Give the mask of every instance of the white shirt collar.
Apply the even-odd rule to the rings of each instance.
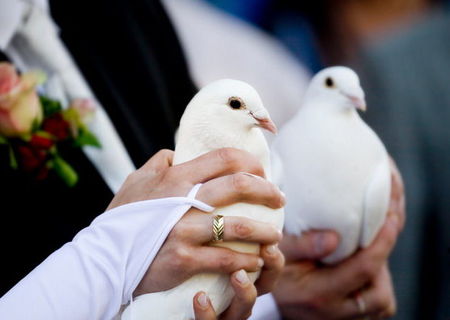
[[[49,7],[48,0],[0,0],[0,49],[5,50],[20,24],[25,13],[27,9],[27,4],[32,4],[37,6],[43,9],[48,11]]]

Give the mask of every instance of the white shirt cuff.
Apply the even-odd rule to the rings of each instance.
[[[282,319],[277,306],[276,302],[272,295],[273,294],[268,293],[257,298],[256,302],[253,309],[252,315],[248,320],[280,320]]]

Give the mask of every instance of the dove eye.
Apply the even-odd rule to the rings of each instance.
[[[228,104],[231,108],[236,109],[240,109],[245,107],[245,105],[244,103],[240,98],[236,97],[230,97],[228,101]]]
[[[329,77],[327,77],[325,81],[325,83],[326,87],[330,88],[334,88],[335,86],[333,79]]]

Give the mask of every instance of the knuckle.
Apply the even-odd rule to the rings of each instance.
[[[181,269],[184,268],[188,267],[191,263],[191,256],[189,250],[183,247],[178,247],[174,249],[173,259],[169,260],[172,262],[172,266],[179,270],[183,270]]]
[[[269,193],[271,196],[273,200],[276,207],[280,208],[284,206],[285,205],[285,201],[280,192],[279,188],[272,183],[268,182]]]
[[[250,177],[242,173],[237,173],[232,176],[232,182],[233,188],[237,193],[242,195],[243,194],[247,193],[251,186],[251,184]]]
[[[360,277],[366,280],[370,280],[374,278],[376,275],[376,268],[369,262],[365,262],[360,264],[359,273]]]
[[[164,180],[167,181],[177,181],[177,177],[180,178],[180,171],[179,167],[175,166],[167,169],[164,173]]]
[[[191,230],[190,226],[188,224],[184,223],[183,224],[181,220],[180,222],[176,224],[171,233],[172,236],[176,238],[182,238],[186,235],[189,235]]]
[[[240,159],[238,150],[230,148],[222,148],[217,150],[217,155],[219,158],[224,164],[233,168],[238,168],[240,163],[239,159]]]
[[[223,254],[218,260],[218,264],[221,269],[229,271],[230,270],[234,270],[235,268],[235,260],[232,254]]]
[[[242,240],[250,239],[253,234],[254,230],[252,226],[248,223],[242,222],[238,222],[234,224],[232,228],[234,233],[235,233],[236,237]]]
[[[174,152],[172,150],[168,149],[162,149],[156,153],[158,154],[156,155],[167,156],[171,156]]]

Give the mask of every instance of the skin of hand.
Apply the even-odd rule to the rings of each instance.
[[[387,259],[405,222],[405,200],[403,182],[395,163],[391,159],[391,173],[392,187],[390,204],[386,221],[374,241],[369,247],[360,250],[350,257],[336,265],[324,265],[315,261],[330,254],[337,247],[339,240],[337,234],[331,231],[313,231],[305,233],[300,237],[286,235],[279,245],[286,257],[286,264],[281,277],[273,293],[281,313],[285,319],[319,319],[323,320],[332,319],[377,319],[389,317],[395,314],[396,304],[391,277],[387,263]],[[360,295],[366,306],[365,312],[360,312],[355,296]]]
[[[212,247],[206,245],[213,240],[212,226],[213,216],[192,207],[174,227],[135,291],[134,295],[166,290],[176,286],[195,274],[203,272],[218,272],[232,274],[231,281],[236,293],[236,297],[224,315],[224,319],[245,318],[250,312],[257,295],[271,291],[280,275],[284,265],[284,257],[277,245],[283,234],[272,225],[241,217],[224,217],[224,241],[235,241],[233,240],[261,243],[260,255],[239,253],[226,248]],[[155,199],[176,196],[185,196],[196,183],[204,183],[195,198],[215,207],[225,206],[237,202],[244,202],[265,205],[274,209],[282,207],[285,202],[284,196],[277,187],[260,177],[264,177],[264,170],[257,159],[245,151],[228,148],[224,148],[206,154],[186,163],[172,166],[173,151],[162,150],[154,156],[141,168],[129,176],[124,184],[112,201],[108,209],[136,201]],[[255,271],[262,269],[261,276],[255,284],[242,282],[243,276],[240,270]],[[198,307],[199,319],[208,319],[213,312],[199,302],[204,302],[206,298],[198,299],[197,295],[193,306]]]

